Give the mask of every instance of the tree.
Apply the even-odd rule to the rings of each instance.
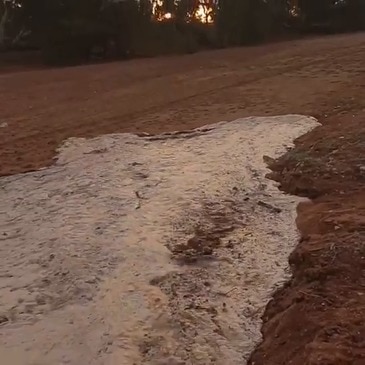
[[[282,24],[284,16],[287,12],[288,5],[287,1],[277,0],[219,0],[217,14],[217,26],[220,39],[223,46],[232,45],[239,45],[258,42],[266,38],[271,32],[275,24]]]
[[[312,24],[325,23],[338,30],[357,30],[365,27],[365,0],[184,0],[0,0],[0,49],[25,42],[18,42],[26,35],[31,34],[33,43],[42,50],[47,60],[53,63],[85,62],[96,53],[103,58],[112,53],[116,57],[130,56],[135,50],[137,55],[153,55],[172,52],[191,52],[203,47],[230,46],[257,43],[288,28],[290,10],[295,10],[292,24],[306,24],[299,27],[299,31],[306,31]]]
[[[9,16],[9,12],[10,2],[6,0],[2,0],[1,2],[0,0],[0,49],[5,46],[6,37],[6,33],[5,33],[8,20]]]
[[[357,30],[365,28],[365,0],[321,0],[323,1],[315,0],[297,0],[299,9],[301,13],[304,24],[308,29],[316,25],[322,25],[325,29],[335,31]]]

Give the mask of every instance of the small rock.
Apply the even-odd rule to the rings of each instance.
[[[0,124],[0,128],[4,128],[8,127],[8,124],[5,122],[4,122]]]
[[[90,277],[86,280],[84,281],[88,284],[95,284],[97,282],[97,278],[95,276],[91,276],[93,277]]]
[[[277,213],[281,213],[282,211],[282,209],[275,207],[268,203],[262,201],[258,201],[258,203],[257,204],[270,210],[273,212]]]

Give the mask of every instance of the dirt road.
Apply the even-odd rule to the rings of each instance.
[[[365,34],[335,36],[248,48],[216,51],[187,56],[50,70],[38,70],[12,73],[0,71],[0,176],[35,170],[51,164],[57,148],[67,137],[92,137],[115,132],[158,133],[175,130],[187,130],[211,123],[253,115],[304,114],[316,116],[323,126],[297,140],[297,147],[278,161],[266,160],[274,172],[272,178],[278,181],[286,192],[313,198],[313,203],[299,206],[297,224],[303,237],[290,258],[294,278],[275,294],[264,315],[263,342],[251,356],[250,364],[285,365],[359,365],[365,362],[365,347],[362,321],[365,295],[364,238],[364,208]],[[14,352],[5,356],[17,356],[21,337],[25,355],[32,348],[31,339],[35,336],[46,344],[55,326],[63,333],[63,348],[51,345],[43,350],[46,356],[58,351],[65,361],[82,360],[85,354],[102,363],[110,354],[125,355],[130,345],[117,324],[125,321],[118,308],[119,303],[131,312],[130,318],[136,318],[134,306],[119,299],[123,270],[102,284],[108,288],[101,307],[93,302],[103,276],[114,272],[124,258],[117,256],[122,252],[108,234],[126,220],[109,192],[116,188],[107,177],[125,152],[119,151],[102,171],[92,168],[94,162],[108,153],[113,137],[101,148],[85,150],[83,156],[87,168],[79,168],[71,153],[79,151],[76,147],[63,157],[69,164],[45,172],[4,181],[2,188],[7,200],[6,207],[16,206],[8,215],[14,235],[3,234],[5,258],[2,291],[15,286],[1,305],[14,301],[14,311],[0,313],[1,338]],[[212,273],[204,279],[204,270],[184,261],[183,274],[163,275],[148,285],[156,308],[168,308],[178,326],[169,328],[171,339],[184,338],[183,355],[175,344],[158,337],[143,337],[144,319],[123,330],[128,334],[137,328],[143,338],[138,354],[148,363],[171,352],[180,359],[196,350],[194,354],[200,363],[216,363],[220,356],[224,364],[233,348],[242,349],[243,337],[237,336],[238,328],[232,328],[232,303],[239,303],[246,285],[240,275],[231,277],[232,271],[216,270],[214,284],[229,277],[233,288],[225,292],[222,299],[210,301]],[[191,250],[201,256],[210,255],[223,241],[228,265],[241,264],[249,241],[237,246],[220,236],[238,209],[222,219],[220,209],[203,216],[215,226],[212,232],[200,231],[184,247],[167,245],[169,252],[157,245],[153,247],[152,256],[161,253],[170,264],[169,254],[190,259]],[[142,238],[150,236],[158,218],[168,217],[191,191],[188,185],[184,185],[189,193],[174,194],[167,211],[157,200],[149,206],[163,208],[163,214],[149,213],[139,206],[159,196],[149,190],[158,180],[151,181],[141,165],[122,160],[131,179],[147,185],[141,195],[130,190],[123,205],[132,211],[127,215],[136,224],[138,214],[151,221],[144,237],[143,225],[138,231]],[[195,152],[196,145],[186,142],[178,155],[179,144],[167,141],[162,153],[154,151],[161,159],[161,174],[166,172],[167,161],[181,159],[181,163],[193,177],[192,186],[199,185],[197,171],[209,167],[204,159],[200,167],[191,169],[191,158],[184,148],[201,158],[212,144],[219,144],[222,134],[212,143],[208,134],[207,148]],[[98,219],[108,216],[108,225],[99,224],[90,234],[93,239],[84,254],[77,245],[67,245],[66,241],[80,239],[79,233],[92,228],[83,221],[89,219],[93,203],[102,213]],[[211,207],[216,209],[230,201],[242,208],[256,200],[232,189],[226,200],[217,199]],[[240,161],[227,146],[233,137],[240,138],[237,130],[226,139],[221,155],[228,160],[219,169]],[[63,173],[65,178],[82,176],[82,184],[71,178],[67,185],[76,184],[71,192],[55,186]],[[124,289],[136,304],[142,289],[134,290],[139,281],[134,279]],[[272,220],[272,206],[263,204],[256,222]],[[16,320],[32,321],[46,313],[51,319],[21,328]],[[206,319],[200,321],[203,327],[187,326],[207,314],[215,331],[207,332]],[[70,304],[75,299],[95,304],[89,312],[81,306],[78,311]],[[256,191],[267,191],[263,165]],[[156,319],[154,328],[166,334],[167,328],[163,317]],[[249,248],[261,273],[261,255],[255,256],[256,245]],[[246,318],[259,316],[253,304],[250,311],[240,313]],[[56,300],[63,290],[71,295],[63,303]],[[247,225],[254,236],[261,229],[251,222]],[[213,342],[219,337],[219,345],[202,345],[208,337]],[[48,212],[46,224],[37,224],[44,211]],[[51,295],[38,296],[38,288],[46,288]],[[293,248],[297,242],[293,235],[285,247]],[[175,358],[166,360],[169,365],[182,363]],[[83,350],[75,354],[67,349],[75,346]],[[262,150],[255,146],[253,150],[261,160]],[[38,280],[40,266],[47,280]],[[169,298],[168,304],[160,299],[161,291]],[[21,236],[25,220],[28,225],[26,236]],[[288,218],[281,221],[291,227],[295,224]],[[36,241],[40,234],[54,238]],[[249,170],[254,182],[258,177],[257,172]],[[274,240],[281,236],[270,233],[266,236]],[[150,259],[151,264],[159,270],[158,261]],[[274,189],[264,199],[276,197]],[[234,360],[240,361],[240,352],[236,350]],[[107,316],[99,311],[112,307]],[[80,329],[69,336],[71,326]],[[247,160],[238,174],[251,164]],[[130,251],[137,254],[133,240]],[[218,355],[209,353],[209,349],[217,349]],[[219,303],[219,311],[209,305]],[[37,193],[46,186],[47,194]],[[111,243],[115,250],[104,250]],[[145,250],[142,244],[142,256],[152,249]],[[69,210],[76,214],[67,219]],[[24,266],[31,274],[23,275]],[[243,150],[238,155],[251,156]],[[198,300],[190,303],[191,294]],[[65,306],[63,315],[57,310]],[[91,194],[87,200],[81,194]],[[196,269],[191,277],[185,275]],[[52,198],[46,196],[52,190]]]
[[[363,62],[365,49],[364,33],[297,41],[249,48],[221,50],[180,57],[163,58],[50,70],[0,74],[0,123],[6,123],[9,127],[0,129],[0,174],[4,175],[33,170],[51,163],[56,148],[67,137],[87,137],[116,132],[145,132],[156,133],[166,131],[188,129],[215,122],[253,115],[271,115],[297,113],[318,116],[351,109],[358,101],[364,82]]]

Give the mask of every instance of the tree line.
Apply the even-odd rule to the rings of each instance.
[[[365,0],[0,0],[0,50],[19,49],[40,49],[46,62],[56,64],[81,63],[94,58],[107,59],[134,57],[143,57],[169,53],[191,53],[203,48],[225,47],[257,43],[276,37],[295,32],[325,31],[329,32],[365,30]]]

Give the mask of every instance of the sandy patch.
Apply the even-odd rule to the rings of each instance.
[[[260,339],[261,316],[273,290],[287,279],[287,257],[297,242],[298,234],[295,224],[295,207],[300,199],[280,193],[273,182],[265,178],[267,169],[262,156],[278,157],[290,147],[294,139],[318,125],[313,118],[295,115],[266,118],[249,118],[218,124],[184,133],[139,137],[129,134],[107,135],[90,140],[70,139],[61,147],[57,164],[49,169],[0,179],[1,183],[0,308],[0,357],[13,364],[242,364]]]

